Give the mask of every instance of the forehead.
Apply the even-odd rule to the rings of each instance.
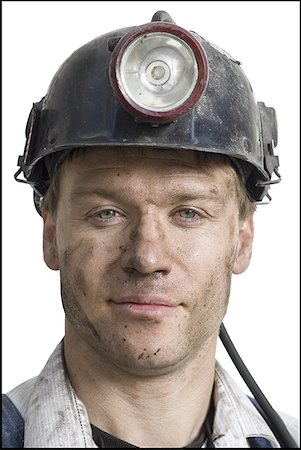
[[[235,202],[237,189],[236,184],[237,176],[227,158],[216,155],[211,156],[197,151],[180,149],[174,150],[125,148],[98,148],[87,150],[83,149],[75,151],[71,157],[64,162],[60,170],[59,183],[60,196],[68,200],[104,190],[103,192],[117,193],[121,197],[128,197],[132,199],[145,196],[150,199],[175,198],[178,194],[182,198],[213,197],[221,203],[229,202],[230,197]]]
[[[220,179],[222,181],[224,177],[229,180],[229,176],[233,181],[233,171],[228,159],[219,155],[212,155],[192,150],[176,149],[131,148],[122,147],[124,148],[106,148],[86,149],[76,150],[70,158],[64,163],[64,175],[76,177],[94,176],[92,175],[102,170],[108,172],[117,169],[123,169],[129,172],[135,172],[139,174],[143,168],[143,173],[151,172],[155,169],[170,176],[181,173],[182,175],[199,174],[209,178],[211,177]]]
[[[210,199],[220,205],[236,205],[237,195],[237,175],[227,158],[216,155],[203,154],[196,151],[179,149],[175,150],[143,149],[134,148],[118,149],[97,148],[88,150],[82,149],[75,151],[73,155],[64,161],[57,174],[56,178],[59,183],[55,189],[56,194],[69,205],[77,203],[79,198],[91,198],[96,195],[116,196],[131,202],[146,200],[150,202],[183,201],[194,199]]]

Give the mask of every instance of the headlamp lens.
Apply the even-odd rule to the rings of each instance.
[[[195,87],[198,77],[198,67],[196,59],[192,50],[183,40],[173,34],[155,32],[135,39],[128,47],[125,51],[121,59],[120,68],[120,77],[122,85],[126,95],[134,102],[141,107],[154,111],[170,111],[176,108],[185,102],[189,98]]]
[[[164,23],[152,23],[135,29],[124,36],[119,42],[113,52],[110,67],[110,81],[115,94],[125,109],[141,121],[153,123],[160,123],[169,122],[183,114],[198,101],[206,85],[208,72],[206,55],[197,39],[190,33],[178,26]]]

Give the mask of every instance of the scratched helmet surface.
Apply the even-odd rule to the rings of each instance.
[[[57,167],[74,149],[100,147],[119,147],[121,152],[126,147],[136,147],[170,149],[183,149],[227,155],[233,162],[242,175],[252,201],[259,202],[266,196],[274,173],[280,178],[278,171],[279,159],[274,153],[274,148],[277,144],[277,123],[275,110],[261,102],[256,101],[250,84],[239,63],[227,53],[194,32],[188,31],[176,25],[167,13],[159,11],[153,17],[151,22],[139,26],[120,29],[98,37],[77,50],[63,63],[54,76],[47,92],[40,102],[34,103],[26,127],[26,141],[23,155],[18,160],[19,169],[15,175],[16,180],[22,171],[25,181],[33,186],[35,203],[46,194],[51,179]]]

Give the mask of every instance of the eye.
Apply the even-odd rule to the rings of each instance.
[[[119,224],[123,219],[124,221],[124,215],[121,214],[121,213],[114,209],[109,208],[105,208],[92,213],[88,216],[89,221],[93,224],[97,226],[103,227],[113,225]]]
[[[188,207],[186,208],[181,208],[177,210],[173,213],[173,219],[177,225],[184,226],[184,227],[192,225],[197,225],[201,224],[205,216],[206,215],[194,209]]]
[[[104,209],[92,215],[95,217],[99,217],[101,219],[110,219],[114,217],[118,214],[117,212],[111,209]]]
[[[179,213],[180,217],[184,218],[185,219],[193,219],[197,216],[199,216],[196,211],[187,208],[187,209],[180,210],[178,213]]]

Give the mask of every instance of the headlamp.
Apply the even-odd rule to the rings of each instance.
[[[176,25],[164,22],[154,22],[135,28],[120,39],[112,54],[109,70],[110,82],[115,95],[126,110],[135,117],[137,121],[148,122],[155,124],[170,122],[184,114],[196,104],[204,91],[207,82],[208,68],[206,56],[200,43],[191,33]]]

